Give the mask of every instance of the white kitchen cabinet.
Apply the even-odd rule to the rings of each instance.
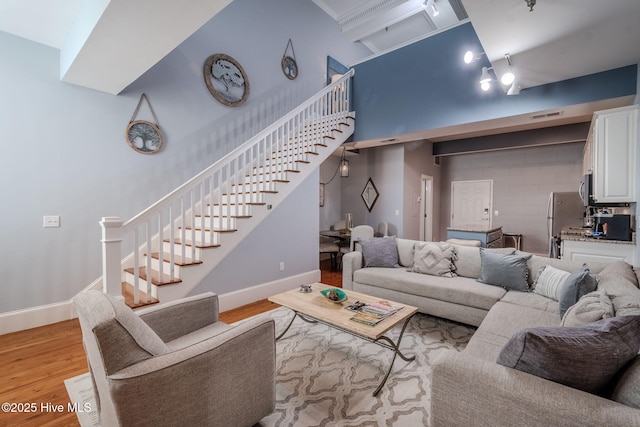
[[[562,259],[587,262],[612,262],[622,260],[634,265],[636,244],[615,243],[611,243],[604,241],[584,241],[562,240],[561,245],[561,249]]]
[[[588,148],[592,151],[593,159],[593,198],[596,203],[608,203],[635,202],[636,147],[638,140],[637,132],[638,120],[638,105],[619,108],[594,113],[592,136],[592,145]]]

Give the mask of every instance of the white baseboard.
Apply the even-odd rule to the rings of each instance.
[[[0,335],[24,330],[47,325],[63,321],[72,319],[77,317],[71,300],[63,302],[29,308],[5,313],[0,313]],[[100,277],[80,292],[92,289],[102,290],[102,280]]]
[[[320,270],[314,270],[308,272],[278,280],[231,292],[219,295],[219,309],[221,313],[253,302],[268,298],[270,296],[296,288],[301,284],[319,282],[321,277]]]
[[[66,302],[34,307],[22,310],[13,311],[0,314],[0,335],[33,328],[59,322],[64,320],[68,320],[74,318],[71,300]]]
[[[4,313],[0,313],[0,335],[29,329],[72,319],[77,317],[71,300],[68,301]],[[268,297],[272,295],[298,287],[301,283],[310,283],[320,281],[320,270],[314,270],[309,272],[259,285],[220,295],[219,296],[220,311],[227,311]],[[97,280],[82,291],[89,289],[102,289],[102,283]]]

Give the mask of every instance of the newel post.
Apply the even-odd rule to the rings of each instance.
[[[103,217],[99,224],[102,226],[102,245],[103,291],[108,294],[113,296],[122,298],[122,291],[121,287],[122,279],[121,254],[122,232],[122,220],[118,217]]]

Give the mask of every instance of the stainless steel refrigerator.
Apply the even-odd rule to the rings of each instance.
[[[579,228],[583,226],[584,222],[584,218],[585,208],[578,192],[551,192],[549,199],[547,213],[547,226],[549,245],[549,256],[557,259],[560,255],[560,241],[561,231],[563,227],[572,227]]]

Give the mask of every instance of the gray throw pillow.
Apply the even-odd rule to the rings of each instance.
[[[597,281],[594,275],[590,271],[586,263],[582,267],[569,275],[562,287],[560,291],[559,308],[561,319],[567,310],[577,302],[580,298],[596,289],[597,285]]]
[[[529,290],[527,260],[533,255],[504,255],[492,252],[480,247],[481,268],[481,272],[480,276],[477,280],[482,283],[525,292]]]
[[[455,266],[453,262],[456,258],[456,251],[453,245],[442,242],[416,242],[414,250],[414,260],[412,269],[409,271],[437,276],[450,277],[455,277]]]
[[[396,238],[392,236],[385,236],[387,237],[375,238],[360,238],[359,242],[361,246],[364,262],[364,267],[384,267],[395,268],[400,267],[398,260],[398,253],[396,241]]]
[[[606,386],[629,361],[636,357],[640,348],[640,316],[619,316],[606,319],[580,327],[554,327],[525,329],[518,332],[506,343],[497,359],[498,364],[532,374],[571,387],[596,394],[605,390]]]

